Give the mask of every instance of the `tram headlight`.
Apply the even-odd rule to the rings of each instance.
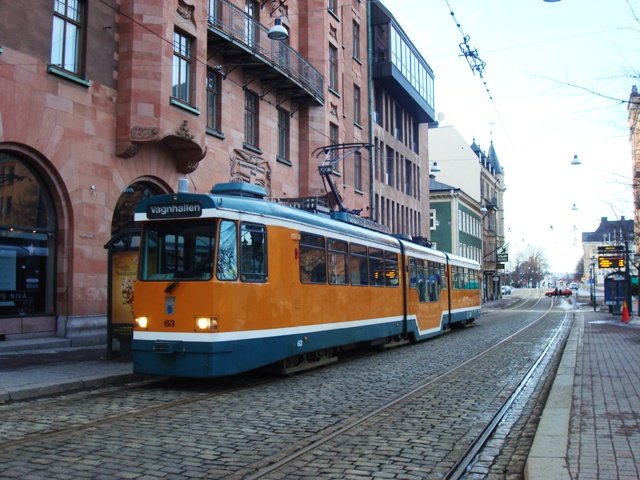
[[[195,322],[195,326],[197,331],[210,331],[217,330],[218,326],[217,319],[210,317],[204,316],[196,317]]]
[[[135,322],[139,328],[146,329],[148,325],[148,317],[146,316],[140,316],[135,318]]]

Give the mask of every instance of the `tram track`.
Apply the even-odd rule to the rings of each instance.
[[[478,324],[433,340],[384,352],[356,352],[332,366],[287,378],[244,375],[221,381],[166,381],[151,385],[104,390],[0,407],[4,427],[0,427],[0,461],[18,470],[21,457],[37,456],[43,479],[51,469],[45,462],[60,462],[80,474],[74,463],[77,456],[107,469],[108,459],[119,458],[110,471],[111,478],[124,478],[140,471],[132,466],[151,458],[147,471],[151,475],[163,469],[174,473],[177,464],[198,465],[201,478],[326,478],[315,462],[342,462],[335,468],[356,469],[360,458],[385,470],[387,461],[394,462],[418,445],[425,456],[407,461],[406,470],[418,468],[418,478],[443,478],[474,444],[498,411],[535,363],[521,353],[533,348],[538,355],[540,341],[555,331],[556,344],[565,326],[556,315],[546,318],[554,307],[553,301],[540,306],[541,298],[528,298],[517,301],[521,313],[494,310],[481,317]],[[387,452],[395,449],[401,436],[408,452],[378,460],[370,456],[378,446]],[[508,362],[507,374],[494,367]],[[80,456],[65,453],[89,449]],[[418,361],[430,367],[415,370]],[[350,457],[338,458],[349,451],[357,452]],[[298,472],[318,471],[317,476]],[[415,422],[405,429],[405,422]]]
[[[215,391],[211,391],[188,394],[178,399],[166,401],[143,407],[109,415],[102,416],[71,425],[47,428],[22,435],[13,437],[0,441],[0,451],[17,447],[21,445],[42,441],[49,438],[75,433],[117,422],[162,411],[212,399],[217,396],[230,394],[275,382],[278,378],[259,378],[237,386],[233,380],[230,385],[219,386]],[[9,409],[4,409],[5,414],[13,410],[18,411],[20,416],[28,422],[32,418],[37,418],[45,413],[53,402],[60,403],[60,398],[49,399],[44,403],[36,401],[31,403],[31,405],[21,404]],[[80,393],[69,395],[75,400],[85,401],[96,395],[105,395],[104,391],[87,395]],[[146,382],[146,386],[157,385],[168,382],[164,379]],[[122,390],[124,389],[120,387],[109,390]],[[128,387],[123,390],[132,390],[132,388]],[[248,376],[241,376],[242,380]],[[182,384],[187,383],[183,379]],[[4,412],[0,409],[0,414]]]
[[[254,472],[242,474],[233,477],[245,480],[256,480],[267,478],[272,475],[286,474],[286,469],[303,457],[320,450],[329,443],[363,426],[367,423],[382,417],[395,407],[403,403],[410,402],[416,396],[446,380],[450,379],[480,359],[489,355],[510,342],[514,341],[523,333],[547,316],[553,307],[552,301],[549,308],[535,320],[502,340],[498,343],[480,352],[456,366],[420,384],[356,419],[352,419],[318,439],[294,452],[290,453],[267,466],[260,468]],[[527,383],[543,361],[560,336],[566,338],[566,331],[571,322],[567,312],[561,324],[556,330],[534,362],[521,379],[511,393],[503,402],[481,431],[470,443],[451,469],[444,474],[441,478],[452,479],[458,479],[463,477],[472,461],[494,431],[496,427],[509,411]],[[532,309],[541,301],[541,297],[523,299],[516,308],[521,308],[531,303],[528,309]]]
[[[206,384],[215,384],[214,391],[209,391],[197,393],[189,393],[189,387],[182,389],[178,386],[180,398],[166,401],[143,407],[130,409],[124,412],[119,411],[112,414],[103,415],[97,414],[96,417],[73,425],[59,425],[55,424],[51,426],[36,422],[25,422],[34,424],[34,431],[23,434],[14,431],[9,433],[5,439],[0,439],[0,450],[33,442],[37,442],[43,439],[85,430],[136,417],[212,399],[218,396],[273,383],[278,381],[280,377],[268,377],[247,374],[219,382],[210,382]],[[33,402],[16,405],[10,405],[0,406],[0,414],[10,415],[11,410],[20,410],[20,415],[28,419],[41,417],[43,412],[49,410],[48,405],[55,403],[59,404],[61,397],[53,399],[37,400]],[[114,388],[86,393],[74,393],[67,396],[65,401],[73,402],[77,399],[89,399],[96,396],[109,395],[110,391],[132,390],[157,387],[163,389],[162,385],[167,385],[168,379],[158,379],[131,386]],[[530,308],[534,308],[541,298],[521,298],[516,304],[506,307],[501,311],[510,311],[531,303]],[[366,353],[349,353],[340,359],[340,363],[344,364],[357,359]],[[177,380],[179,385],[191,385],[193,380]],[[472,361],[477,357],[473,357],[462,365]],[[69,418],[64,412],[60,417]],[[401,401],[404,397],[397,399]]]

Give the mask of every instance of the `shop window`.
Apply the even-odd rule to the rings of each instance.
[[[54,276],[55,218],[52,202],[45,186],[22,158],[6,152],[0,152],[0,316],[33,315],[54,314]]]

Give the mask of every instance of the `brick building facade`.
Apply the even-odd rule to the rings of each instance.
[[[191,191],[206,192],[219,182],[249,182],[263,186],[272,200],[326,194],[318,168],[324,156],[321,146],[342,143],[372,144],[369,95],[368,10],[376,2],[321,0],[116,0],[107,2],[80,0],[26,0],[19,5],[0,1],[0,273],[0,340],[53,335],[68,337],[75,345],[104,342],[107,311],[108,256],[104,246],[116,235],[133,226],[132,210],[144,196],[175,191],[179,178],[188,178]],[[363,148],[336,165],[333,179],[345,205],[398,231],[426,235],[428,200],[425,124],[434,114],[424,115],[424,105],[405,91],[396,107],[407,135],[393,148],[404,156],[401,168],[411,172],[395,186],[396,193],[379,190],[374,202],[371,149]],[[267,34],[277,21],[287,29],[287,40],[272,40]],[[398,195],[392,215],[382,214],[382,196]]]

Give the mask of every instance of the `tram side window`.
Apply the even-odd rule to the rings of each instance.
[[[385,263],[385,286],[397,287],[399,285],[398,262],[398,256],[396,253],[385,251],[384,255]]]
[[[241,267],[240,276],[242,281],[249,282],[265,282],[267,279],[267,253],[266,230],[265,226],[256,224],[242,223],[240,229],[240,263]]]
[[[349,259],[350,267],[351,285],[361,285],[365,286],[369,284],[369,274],[367,254],[367,250],[366,246],[355,244],[350,244],[350,255]]]
[[[467,268],[461,267],[463,279],[463,283],[462,288],[465,289],[469,289],[469,283],[470,285],[469,278],[469,273]]]
[[[417,286],[419,298],[419,302],[427,302],[427,282],[424,265],[425,261],[421,259],[416,259],[416,270]]]
[[[237,228],[237,224],[233,221],[223,220],[220,224],[220,236],[217,257],[217,264],[216,275],[219,280],[237,280],[238,274]]]
[[[328,257],[329,284],[336,284],[345,285],[348,283],[347,268],[347,242],[331,239],[327,239]]]
[[[369,265],[370,285],[375,286],[384,286],[385,282],[384,273],[384,255],[382,249],[370,248],[369,251]]]
[[[453,266],[451,267],[452,285],[453,289],[458,289],[459,287],[459,281],[458,268],[457,266]]]
[[[417,286],[416,259],[413,257],[409,257],[409,263],[408,267],[409,277],[409,284],[410,288],[417,288]]]
[[[471,282],[470,288],[473,289],[479,289],[478,274],[475,270],[470,272]]]
[[[438,264],[432,262],[428,262],[428,288],[427,286],[428,293],[428,297],[430,302],[437,302],[440,298],[440,276]]]
[[[300,242],[300,279],[302,283],[326,283],[327,278],[326,267],[326,262],[325,239],[321,236],[305,233],[301,233]]]

